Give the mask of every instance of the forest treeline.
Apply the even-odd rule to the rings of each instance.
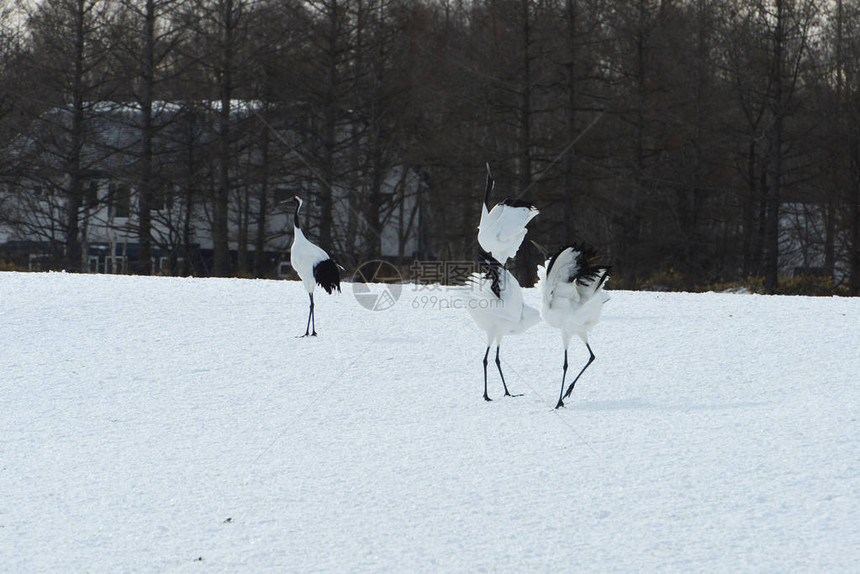
[[[512,195],[535,203],[541,211],[528,236],[547,250],[576,239],[594,244],[616,270],[612,285],[631,289],[669,276],[682,288],[759,278],[768,292],[777,291],[781,277],[808,270],[858,294],[860,279],[860,0],[42,0],[35,2],[0,1],[0,144],[8,146],[53,108],[69,109],[62,156],[64,212],[59,224],[70,269],[80,257],[81,216],[86,199],[84,147],[95,102],[135,103],[141,111],[139,156],[132,166],[141,216],[136,230],[143,255],[152,243],[150,207],[159,188],[159,122],[152,120],[158,102],[217,102],[218,122],[205,150],[208,185],[190,189],[211,213],[215,276],[254,271],[253,256],[231,260],[228,247],[229,219],[240,213],[240,251],[260,244],[276,202],[272,183],[283,173],[300,174],[314,184],[312,236],[323,246],[339,245],[338,257],[352,264],[377,255],[389,197],[381,192],[386,178],[399,166],[420,172],[420,256],[451,260],[473,258],[486,163],[493,167],[498,199]],[[359,254],[337,239],[347,232],[334,223],[333,189],[348,189],[368,238]],[[526,241],[515,267],[529,285],[541,252]],[[236,115],[237,102],[254,102],[253,115]]]

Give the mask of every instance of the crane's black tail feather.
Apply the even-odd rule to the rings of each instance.
[[[330,295],[335,288],[339,292],[341,291],[340,284],[340,273],[337,264],[331,259],[327,259],[316,264],[313,269],[314,278],[317,284],[325,290]]]

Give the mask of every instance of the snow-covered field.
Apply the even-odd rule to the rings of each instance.
[[[451,293],[406,285],[396,306],[371,312],[357,302],[348,283],[340,296],[317,295],[317,338],[296,339],[305,329],[307,298],[298,282],[0,273],[0,571],[7,572],[452,572],[704,571],[709,572],[860,572],[860,389],[860,299],[614,292],[591,342],[598,359],[581,379],[567,408],[555,411],[563,359],[559,334],[543,324],[504,342],[501,356],[509,386],[520,398],[505,398],[491,363],[490,404],[481,400],[484,338],[462,309],[446,309]],[[571,348],[571,375],[586,361],[587,350],[575,341]],[[537,292],[526,290],[527,301],[537,306]]]

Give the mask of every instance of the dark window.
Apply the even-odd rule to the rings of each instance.
[[[109,189],[109,198],[110,202],[109,213],[109,218],[128,218],[130,214],[130,206],[131,200],[130,193],[130,189],[128,185],[121,183],[111,183]]]
[[[91,208],[95,207],[98,203],[98,180],[91,180],[85,184],[85,203],[86,207]]]
[[[150,211],[160,211],[170,207],[172,207],[172,195],[170,192],[170,187],[166,184],[160,184],[156,183],[153,189],[150,206]]]

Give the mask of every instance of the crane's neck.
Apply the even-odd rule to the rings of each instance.
[[[303,232],[300,227],[295,227],[292,242],[293,246],[309,243],[309,240],[304,236]]]
[[[490,208],[489,198],[492,191],[494,187],[494,180],[488,171],[487,177],[485,194],[484,199],[484,205],[488,212]]]
[[[300,210],[302,206],[302,200],[299,198],[297,198],[298,202],[298,205],[295,212],[294,217],[294,225],[295,229],[300,230],[299,213]]]

